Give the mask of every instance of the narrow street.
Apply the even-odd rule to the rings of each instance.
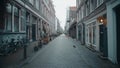
[[[107,60],[103,60],[99,58],[96,52],[93,52],[86,48],[86,47],[82,45],[81,46],[79,42],[63,34],[61,35],[60,36],[56,38],[45,46],[45,47],[39,50],[31,59],[27,61],[28,62],[20,66],[20,68],[117,68],[117,67]]]
[[[0,68],[120,68],[120,41],[119,43],[120,37],[120,0],[0,0]]]

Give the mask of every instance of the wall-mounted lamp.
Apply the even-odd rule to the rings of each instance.
[[[106,25],[107,23],[107,21],[105,17],[101,16],[100,15],[97,19],[100,24],[102,24]]]
[[[100,23],[103,23],[105,21],[102,19],[101,18]]]
[[[106,26],[107,24],[107,19],[106,14],[103,15],[98,17],[97,20],[100,24],[102,24]]]

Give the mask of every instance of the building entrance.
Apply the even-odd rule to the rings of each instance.
[[[32,40],[35,41],[36,39],[36,25],[34,24],[32,24]]]
[[[116,24],[117,28],[116,26],[117,32],[116,34],[118,35],[116,36],[117,38],[117,60],[120,65],[120,5],[115,8],[116,16]]]

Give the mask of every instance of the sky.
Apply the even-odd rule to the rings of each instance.
[[[64,28],[66,21],[66,15],[67,13],[66,12],[68,7],[71,6],[75,6],[76,4],[76,0],[53,0],[53,2],[55,9],[56,13],[56,17],[60,20],[60,24],[63,29],[64,29]]]

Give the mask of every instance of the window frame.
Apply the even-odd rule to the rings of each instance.
[[[26,12],[24,8],[21,8],[20,11],[20,32],[25,32],[26,30]]]
[[[18,6],[14,5],[13,7],[14,13],[13,11],[14,15],[13,14],[14,17],[14,32],[19,32],[20,30],[20,8]],[[18,12],[17,10],[18,14],[15,14],[15,8],[19,9],[18,10]],[[15,21],[16,21],[16,22],[15,23]],[[17,24],[18,24],[18,25],[17,26]],[[17,30],[16,31],[16,29],[17,29]]]
[[[12,32],[12,15],[13,13],[12,12],[13,12],[13,7],[12,4],[9,3],[7,4],[6,9],[7,9],[7,12],[5,17],[5,26],[4,27],[5,27],[5,32]],[[9,13],[7,7],[10,7],[11,8],[11,11]],[[8,18],[8,17],[10,17]],[[9,19],[9,18],[11,18]],[[8,6],[9,5],[9,6]],[[11,7],[10,6],[11,6]],[[9,16],[8,15],[9,15]],[[11,20],[10,20],[11,19]],[[10,22],[11,21],[11,22]]]

